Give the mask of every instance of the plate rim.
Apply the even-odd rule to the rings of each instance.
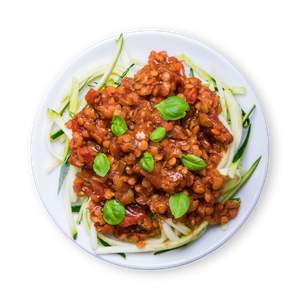
[[[221,239],[201,254],[189,259],[183,259],[163,264],[160,266],[155,265],[154,267],[142,266],[124,260],[124,263],[112,261],[105,257],[105,255],[102,256],[96,255],[78,243],[77,243],[69,236],[65,232],[56,221],[53,215],[49,211],[38,187],[38,181],[34,169],[33,145],[35,140],[36,128],[38,124],[38,116],[42,109],[47,96],[62,76],[70,68],[81,58],[94,49],[102,45],[115,39],[118,34],[115,34],[100,40],[85,48],[61,66],[59,71],[50,82],[46,91],[42,96],[37,107],[32,125],[30,139],[30,161],[32,177],[34,183],[36,194],[46,210],[48,214],[62,233],[65,236],[87,253],[98,259],[110,264],[124,268],[139,270],[161,270],[174,268],[190,264],[208,255],[220,247],[234,235],[246,222],[256,206],[261,196],[266,180],[268,174],[270,159],[270,142],[269,129],[261,100],[258,96],[252,84],[236,64],[231,61],[228,57],[221,52],[219,52],[199,39],[197,36],[172,30],[153,28],[155,29],[140,29],[125,31],[123,33],[124,37],[134,35],[157,33],[172,36],[189,41],[189,42],[198,44],[200,46],[226,62],[241,76],[251,89],[255,97],[259,104],[259,108],[262,114],[263,123],[265,127],[266,138],[266,148],[265,167],[261,172],[263,173],[263,177],[260,183],[260,189],[256,192],[255,200],[247,213],[236,227],[231,231],[229,235]]]

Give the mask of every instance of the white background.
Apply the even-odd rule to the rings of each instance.
[[[300,202],[298,188],[300,184],[299,167],[299,129],[300,53],[299,33],[300,23],[298,1],[187,1],[155,1],[119,1],[35,1],[1,1],[0,12],[0,57],[1,111],[0,118],[1,138],[0,157],[1,161],[0,274],[0,299],[187,299],[191,298],[202,299],[299,299],[299,271]],[[262,101],[269,127],[271,158],[267,181],[259,203],[247,222],[235,236],[222,247],[202,260],[180,268],[156,272],[128,270],[99,261],[78,248],[59,231],[45,211],[34,190],[29,159],[29,144],[31,128],[35,112],[48,86],[66,63],[88,46],[112,34],[139,28],[158,28],[174,30],[197,37],[229,58],[243,71],[252,83]]]

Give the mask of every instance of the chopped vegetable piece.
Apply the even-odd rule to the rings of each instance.
[[[80,211],[82,206],[81,203],[74,203],[76,204],[72,204],[71,209],[72,209],[72,213],[79,213],[79,211]]]
[[[53,141],[54,141],[58,138],[64,134],[64,132],[60,129],[52,133],[50,133],[50,140]]]

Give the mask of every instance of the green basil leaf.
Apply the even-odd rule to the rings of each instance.
[[[113,199],[106,201],[104,206],[103,209],[103,215],[105,222],[111,225],[116,225],[121,223],[125,216],[125,209],[123,205],[118,201],[116,199]]]
[[[147,152],[146,151],[143,155],[143,156],[139,162],[140,166],[146,171],[148,172],[152,172],[154,168],[155,164],[155,162],[153,157],[151,153]]]
[[[103,177],[107,174],[110,169],[110,163],[107,157],[104,153],[98,153],[94,160],[93,165],[93,169],[98,176]]]
[[[113,117],[111,123],[111,129],[114,134],[114,135],[119,136],[123,135],[128,129],[127,125],[125,121],[122,117],[116,115],[114,116]]]
[[[169,199],[169,206],[172,213],[175,218],[179,218],[183,216],[188,210],[190,205],[190,201],[188,196],[184,193],[183,192],[179,193],[176,193],[172,195]]]
[[[184,166],[188,169],[194,171],[198,171],[203,169],[207,166],[206,165],[205,161],[201,158],[195,155],[191,154],[186,154],[181,157],[181,161]]]
[[[158,142],[162,140],[162,138],[163,140],[166,134],[166,129],[163,127],[157,127],[155,130],[154,129],[150,135],[150,140],[154,142]]]
[[[190,110],[189,109],[189,105],[183,98],[176,96],[170,96],[156,105],[155,104],[155,108],[160,112],[161,117],[165,120],[176,120],[184,118],[186,115],[186,111]]]

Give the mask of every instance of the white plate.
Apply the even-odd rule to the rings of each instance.
[[[176,55],[184,53],[190,57],[198,64],[224,82],[231,85],[244,85],[247,89],[247,94],[238,98],[241,106],[247,111],[254,103],[257,108],[252,117],[252,133],[243,163],[245,167],[249,166],[262,154],[262,159],[256,171],[246,185],[239,193],[242,201],[240,210],[236,218],[230,221],[225,231],[218,227],[209,228],[207,232],[199,239],[186,247],[158,255],[154,255],[150,253],[136,254],[128,254],[126,260],[118,255],[98,256],[99,258],[121,266],[142,269],[156,269],[174,267],[194,261],[204,256],[220,246],[234,234],[247,218],[257,202],[266,176],[268,160],[268,138],[266,125],[259,101],[252,88],[242,74],[225,58],[199,41],[174,33],[158,31],[143,31],[124,34],[126,47],[130,56],[145,62],[150,50],[166,50],[169,54]],[[58,170],[49,174],[44,170],[49,157],[45,141],[49,124],[46,115],[46,107],[57,107],[61,98],[65,93],[73,76],[82,77],[89,71],[100,65],[110,62],[115,49],[115,37],[99,43],[86,51],[71,64],[62,74],[53,85],[43,102],[34,124],[32,136],[32,167],[36,186],[42,201],[57,225],[69,237],[64,204],[62,197],[57,195]],[[88,238],[83,228],[79,228],[78,237],[75,243],[93,255]]]

